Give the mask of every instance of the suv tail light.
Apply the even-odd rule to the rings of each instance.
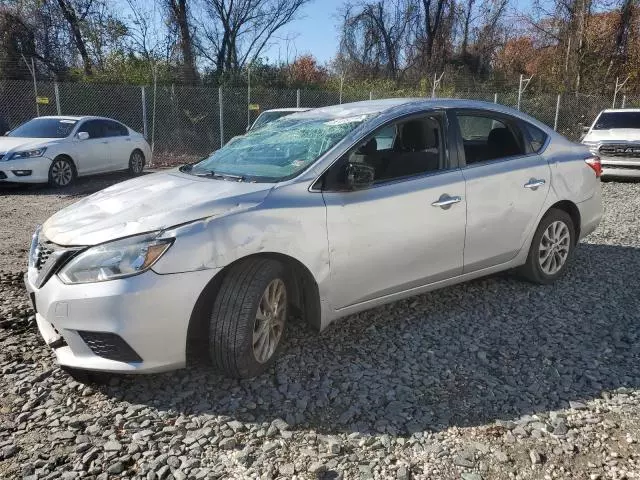
[[[602,173],[602,167],[600,158],[598,156],[594,156],[585,159],[586,164],[595,172],[597,178],[601,177]]]

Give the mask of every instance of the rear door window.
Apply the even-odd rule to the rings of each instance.
[[[466,164],[470,165],[476,163],[498,160],[526,154],[525,143],[516,120],[510,121],[502,115],[494,115],[490,112],[477,112],[460,112],[456,114],[464,148]]]

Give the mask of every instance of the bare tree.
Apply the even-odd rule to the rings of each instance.
[[[195,60],[193,36],[189,16],[189,6],[187,0],[166,0],[166,4],[169,10],[171,23],[176,27],[179,39],[179,45],[182,57],[182,64],[183,80],[187,83],[191,84],[196,82],[197,76],[197,72]]]
[[[71,31],[74,42],[83,63],[84,74],[90,77],[93,73],[93,67],[91,59],[87,50],[85,39],[81,29],[81,23],[88,14],[94,0],[81,0],[76,4],[71,0],[57,0],[58,5]]]
[[[263,52],[276,32],[296,18],[300,11],[310,0],[204,0],[204,17],[199,27],[201,33],[199,45],[199,51],[207,59],[214,63],[219,74],[225,71],[238,71],[258,58]]]
[[[413,35],[413,27],[418,10],[414,0],[406,0],[384,1],[380,0],[372,3],[362,3],[355,6],[346,6],[342,15],[341,39],[340,48],[343,61],[349,63],[362,74],[369,76],[383,73],[387,78],[398,79],[403,70],[407,67],[406,55],[410,52]]]

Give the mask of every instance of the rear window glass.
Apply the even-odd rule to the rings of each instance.
[[[640,129],[640,112],[602,112],[592,129],[597,130],[620,129],[626,128],[631,129]]]
[[[529,135],[532,149],[535,152],[539,152],[543,147],[547,139],[547,135],[543,131],[536,127],[530,124],[525,123],[525,127]]]

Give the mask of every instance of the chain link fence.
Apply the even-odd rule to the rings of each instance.
[[[172,85],[152,86],[112,85],[85,83],[63,83],[16,81],[0,81],[0,114],[12,128],[36,116],[51,115],[93,115],[113,118],[144,134],[153,147],[155,164],[190,161],[207,155],[235,136],[243,134],[262,111],[275,108],[300,107],[312,108],[378,98],[401,97],[442,97],[465,98],[499,103],[516,109],[520,95],[520,110],[533,116],[574,141],[580,139],[583,125],[589,125],[600,111],[613,106],[613,96],[576,94],[540,94],[533,91],[519,92],[518,88],[508,91],[495,92],[469,89],[453,90],[443,86],[435,90],[423,88],[383,91],[366,91],[350,88],[341,91],[310,89],[273,89],[258,87],[226,87],[222,88]],[[616,107],[640,108],[640,96],[617,95]]]

